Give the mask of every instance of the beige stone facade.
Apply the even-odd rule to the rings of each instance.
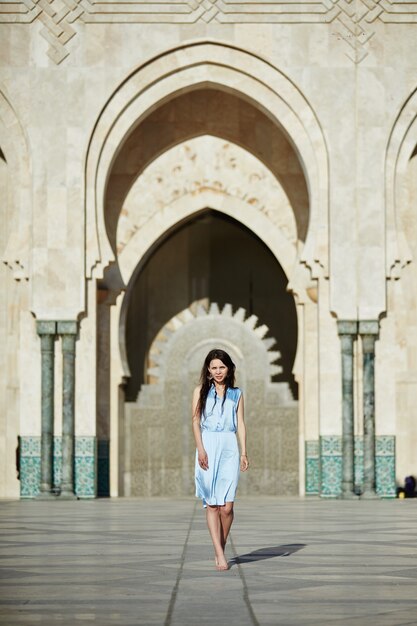
[[[339,496],[346,473],[346,384],[342,395],[341,336],[352,327],[354,473],[352,485],[359,493],[366,474],[371,420],[375,422],[374,465],[375,487],[381,496],[391,496],[407,474],[417,474],[417,265],[417,5],[400,0],[396,2],[238,3],[216,0],[165,3],[26,0],[0,3],[0,243],[3,262],[0,272],[1,391],[0,396],[0,497],[34,497],[40,487],[42,411],[46,411],[42,332],[52,335],[55,352],[53,390],[53,485],[65,480],[65,416],[71,413],[69,338],[73,328],[61,322],[76,322],[75,393],[75,489],[78,495],[167,495],[171,479],[178,494],[191,492],[192,445],[187,428],[190,395],[203,351],[214,342],[228,347],[240,366],[242,388],[250,400],[249,453],[253,447],[253,475],[241,487],[249,493]]]

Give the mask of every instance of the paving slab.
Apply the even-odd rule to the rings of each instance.
[[[4,626],[97,624],[101,626],[203,626],[215,624],[264,626],[402,626],[417,625],[417,500],[353,501],[263,498],[240,498],[236,503],[236,517],[227,551],[231,566],[228,572],[216,572],[203,509],[198,501],[191,498],[173,499],[107,499],[87,501],[0,501],[0,624]]]

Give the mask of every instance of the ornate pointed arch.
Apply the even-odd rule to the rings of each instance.
[[[300,260],[311,268],[314,276],[327,271],[328,193],[328,157],[323,132],[312,108],[304,96],[291,80],[275,67],[257,55],[226,44],[204,41],[179,47],[162,54],[137,68],[120,86],[110,98],[103,110],[93,132],[88,151],[86,169],[86,276],[100,276],[105,267],[116,258],[107,236],[104,209],[104,196],[110,172],[118,151],[130,132],[156,108],[174,96],[202,86],[211,86],[226,91],[232,92],[261,110],[284,131],[295,149],[304,170],[310,198],[310,217],[308,235]]]

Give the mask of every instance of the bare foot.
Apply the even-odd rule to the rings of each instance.
[[[216,570],[219,571],[227,571],[229,568],[229,566],[224,556],[225,555],[223,555],[219,557],[215,556]]]

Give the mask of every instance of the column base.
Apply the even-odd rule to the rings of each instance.
[[[79,498],[71,491],[61,491],[61,492],[58,497],[59,500],[78,500]]]
[[[49,492],[42,492],[37,495],[36,495],[34,499],[37,500],[44,501],[57,499],[57,493],[51,491]]]
[[[379,500],[381,499],[375,491],[365,491],[360,495],[360,499],[365,500]]]
[[[338,499],[349,500],[359,500],[359,496],[355,493],[351,491],[340,494],[338,497]]]

